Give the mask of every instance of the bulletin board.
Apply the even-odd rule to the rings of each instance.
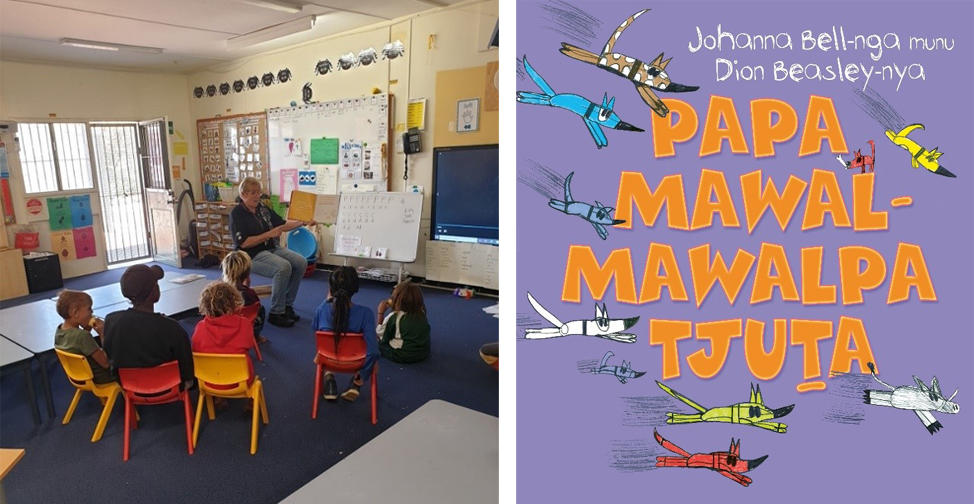
[[[283,202],[290,201],[290,191],[295,189],[322,194],[332,194],[362,192],[386,192],[389,188],[388,176],[391,114],[391,94],[378,94],[361,97],[309,104],[293,107],[267,110],[270,164],[270,186],[272,194],[279,195]]]
[[[252,176],[258,179],[264,188],[268,187],[269,176],[267,122],[267,115],[263,113],[256,113],[203,119],[197,121],[201,184],[209,201],[210,195],[217,192],[207,188],[218,182],[228,182],[235,186],[245,177]]]

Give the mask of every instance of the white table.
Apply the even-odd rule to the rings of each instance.
[[[32,353],[6,338],[0,337],[0,368],[10,366],[17,364],[24,370],[29,401],[35,425],[40,425],[40,415],[37,403],[30,362],[35,357]]]
[[[172,284],[170,282],[160,281],[160,300],[156,302],[153,308],[155,312],[171,317],[181,313],[196,309],[199,303],[200,295],[205,288],[212,280],[202,278],[182,285]],[[131,303],[127,300],[102,307],[95,312],[102,316],[115,311],[125,310],[131,307]],[[163,284],[167,284],[165,290]]]
[[[41,378],[49,415],[53,420],[55,412],[50,384],[42,356],[54,350],[54,334],[63,321],[56,311],[56,302],[46,299],[0,310],[0,333],[6,338],[36,355],[41,366]],[[154,311],[171,317],[197,308],[199,302],[200,294],[210,281],[206,279],[200,279],[183,285],[173,284],[169,282],[160,282],[161,300],[154,305]],[[132,304],[127,300],[94,309],[95,314],[103,318],[111,312],[129,309]],[[120,293],[120,287],[116,284],[103,287],[98,289],[117,288]]]
[[[100,308],[106,307],[128,301],[123,295],[122,296],[120,282],[100,287],[85,290],[84,292],[90,295],[93,302],[92,307],[97,313]],[[165,292],[182,286],[163,279],[159,283],[160,291]],[[56,302],[59,296],[54,296],[50,300]],[[205,278],[196,281],[207,282]]]
[[[394,502],[399,503],[498,503],[499,493],[498,419],[445,401],[433,399],[282,501],[288,504],[329,502],[356,503]]]

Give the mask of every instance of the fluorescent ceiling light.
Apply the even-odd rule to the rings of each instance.
[[[61,45],[71,46],[83,48],[113,51],[119,51],[134,52],[150,54],[159,54],[163,52],[162,48],[129,45],[69,38],[63,38],[59,40]]]
[[[315,23],[316,16],[313,15],[261,29],[250,33],[227,39],[226,44],[229,51],[236,50],[312,29]]]
[[[303,11],[303,5],[296,5],[274,0],[232,0],[239,3],[246,4],[289,13],[297,13]]]

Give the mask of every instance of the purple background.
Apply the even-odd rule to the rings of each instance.
[[[665,176],[681,172],[691,212],[702,167],[724,171],[742,227],[728,230],[719,225],[694,232],[669,230],[663,217],[650,229],[637,217],[632,230],[610,228],[607,241],[600,240],[590,224],[547,208],[547,198],[523,183],[518,183],[517,495],[525,502],[569,502],[671,498],[741,502],[744,498],[814,503],[860,495],[884,503],[949,498],[971,502],[974,333],[972,329],[972,253],[974,249],[972,143],[972,3],[918,3],[572,2],[602,22],[590,43],[578,43],[551,29],[553,16],[541,6],[566,6],[560,3],[518,2],[517,56],[527,59],[557,92],[576,93],[598,102],[607,91],[621,119],[644,129],[646,133],[606,130],[609,146],[598,151],[581,119],[559,109],[517,103],[519,178],[537,162],[564,176],[575,171],[572,189],[575,200],[616,205],[620,171],[641,171],[652,189]],[[659,427],[660,434],[692,453],[727,450],[731,437],[742,439],[741,454],[745,460],[770,455],[763,465],[749,474],[755,481],[748,489],[709,471],[668,469],[624,473],[610,465],[617,443],[630,441],[657,448],[650,427],[624,426],[625,397],[665,396],[653,381],[661,378],[662,348],[648,345],[650,318],[703,322],[749,317],[766,323],[768,343],[773,318],[832,320],[834,332],[841,316],[862,318],[883,380],[896,385],[911,384],[914,373],[928,383],[935,374],[948,395],[958,388],[959,415],[935,414],[945,428],[931,437],[911,412],[865,405],[865,421],[853,426],[825,422],[823,416],[834,402],[827,391],[798,394],[794,386],[802,382],[802,347],[789,347],[782,373],[760,386],[770,408],[796,403],[784,435],[744,426],[705,423]],[[913,289],[910,301],[887,306],[888,279],[876,290],[865,292],[865,304],[809,306],[783,301],[777,288],[771,302],[749,305],[754,267],[734,306],[730,306],[718,285],[696,309],[686,250],[708,242],[729,262],[739,247],[757,257],[762,241],[784,245],[800,290],[800,248],[824,245],[823,283],[838,285],[837,248],[857,244],[879,251],[892,271],[897,242],[921,244],[939,301],[921,303]],[[785,233],[768,211],[752,235],[747,234],[738,176],[759,169],[781,189],[791,173],[809,182],[813,167],[836,171],[851,218],[852,171],[840,170],[830,150],[798,159],[797,152],[810,93],[833,98],[849,149],[869,152],[868,139],[876,141],[876,210],[889,210],[889,231],[856,233],[850,228],[835,229],[829,217],[824,228],[800,232],[805,195]],[[547,326],[528,304],[526,290],[563,321],[593,318],[593,300],[583,281],[582,303],[559,302],[569,245],[588,244],[602,262],[613,249],[630,248],[639,292],[649,244],[653,241],[673,246],[691,302],[671,302],[665,290],[662,301],[635,306],[617,302],[612,283],[604,299],[611,317],[640,316],[633,346],[582,336],[534,341],[524,340],[523,328]],[[646,6],[654,9],[637,19],[616,44],[615,51],[649,61],[662,51],[674,59],[666,70],[674,82],[701,87],[697,92],[659,95],[683,100],[695,107],[702,128],[710,94],[733,97],[752,155],[721,154],[698,159],[700,133],[677,149],[676,157],[653,159],[650,110],[625,79],[557,53],[563,40],[597,53],[622,20]],[[775,82],[770,68],[775,60],[835,66],[835,58],[874,65],[922,63],[926,81],[879,81],[874,74],[870,83],[909,123],[920,122],[927,127],[910,135],[923,146],[947,152],[940,161],[959,178],[949,179],[910,166],[909,155],[886,140],[881,127],[855,105],[849,82]],[[682,376],[666,383],[707,407],[748,400],[749,384],[758,382],[746,367],[742,339],[734,339],[723,371],[708,381],[692,375],[685,358],[705,345],[693,339],[679,344]],[[776,145],[777,157],[754,159],[748,101],[768,96],[789,102],[799,114],[799,132],[790,142]],[[863,51],[802,51],[801,31],[825,32],[842,25],[847,35],[897,32],[905,49],[885,51],[876,63]],[[730,33],[791,34],[794,50],[687,50],[698,25],[705,35],[715,34],[718,22]],[[608,349],[648,375],[623,385],[611,377],[581,374],[575,363],[600,358]],[[716,81],[714,59],[719,57],[767,67],[765,82]],[[909,51],[910,35],[954,38],[954,51]],[[821,370],[827,374],[835,338],[819,344]],[[913,206],[894,209],[888,203],[897,196],[913,196]],[[517,90],[540,91],[523,72],[517,79]],[[693,412],[682,404],[672,411]]]

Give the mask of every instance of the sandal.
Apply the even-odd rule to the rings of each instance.
[[[257,335],[255,338],[257,344],[260,345],[269,342],[269,340],[265,337],[261,335]]]
[[[336,401],[338,398],[338,393],[337,384],[335,380],[334,375],[330,374],[325,377],[324,399],[332,401]]]

